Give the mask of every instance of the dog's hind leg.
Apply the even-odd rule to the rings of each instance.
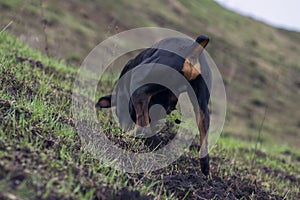
[[[200,138],[200,164],[202,173],[207,176],[209,173],[209,163],[208,144],[208,132],[210,119],[209,118],[209,112],[207,106],[203,106],[205,107],[200,108],[200,112],[197,114],[198,130],[199,128]]]
[[[197,97],[197,101],[192,98],[191,99],[192,102],[194,106],[194,110],[196,117],[198,128],[200,135],[200,162],[201,170],[204,175],[209,175],[209,164],[208,143],[208,133],[210,122],[209,110],[208,105],[210,96],[210,92],[208,89],[204,80],[201,76],[194,80],[195,81],[190,82],[192,86]]]

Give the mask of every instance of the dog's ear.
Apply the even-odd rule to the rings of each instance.
[[[98,101],[95,106],[97,108],[110,108],[111,106],[111,95],[106,95],[108,96],[101,97]]]

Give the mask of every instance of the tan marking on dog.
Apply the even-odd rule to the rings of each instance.
[[[152,97],[152,95],[149,95],[147,101],[147,103],[145,107],[145,117],[144,115],[145,119],[146,125],[148,127],[150,127],[150,123],[149,118],[150,118],[149,113],[149,104]]]
[[[153,95],[149,95],[147,101],[145,106],[144,104],[144,108],[140,105],[139,105],[135,108],[136,110],[136,124],[134,129],[126,132],[124,135],[127,137],[131,137],[135,135],[137,130],[139,126],[143,127],[150,128],[149,114],[148,110],[148,106],[151,99]],[[142,117],[145,119],[142,119],[145,124],[140,124],[140,118]]]
[[[195,78],[201,74],[200,65],[199,61],[197,60],[193,65],[190,61],[188,57],[185,61],[183,66],[182,71],[184,75],[187,79],[188,80],[190,81],[195,79]]]
[[[203,114],[200,112],[199,112],[196,117],[197,119],[198,128],[200,135],[200,156],[201,158],[206,156],[208,153],[208,147],[207,134],[208,134],[207,130],[205,130],[203,122],[204,118]]]

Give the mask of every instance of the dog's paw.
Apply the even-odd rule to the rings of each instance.
[[[209,155],[204,156],[206,157],[200,158],[200,165],[202,173],[206,176],[210,175],[209,174],[210,167],[209,164]]]

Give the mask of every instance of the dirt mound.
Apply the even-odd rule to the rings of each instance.
[[[179,199],[235,199],[247,198],[248,199],[282,199],[283,197],[267,192],[261,182],[261,181],[249,178],[245,175],[250,172],[232,169],[234,171],[233,175],[221,177],[222,173],[218,172],[217,166],[222,165],[222,162],[229,162],[229,160],[224,160],[217,157],[211,157],[211,176],[207,177],[203,176],[200,170],[200,159],[187,156],[183,156],[175,163],[165,169],[160,170],[154,173],[152,177],[158,177],[155,180],[160,182],[154,187],[168,191],[168,194],[172,194]],[[237,168],[240,166],[236,166],[232,168]],[[168,173],[172,171],[172,175]],[[151,182],[154,180],[149,180],[147,181]]]

